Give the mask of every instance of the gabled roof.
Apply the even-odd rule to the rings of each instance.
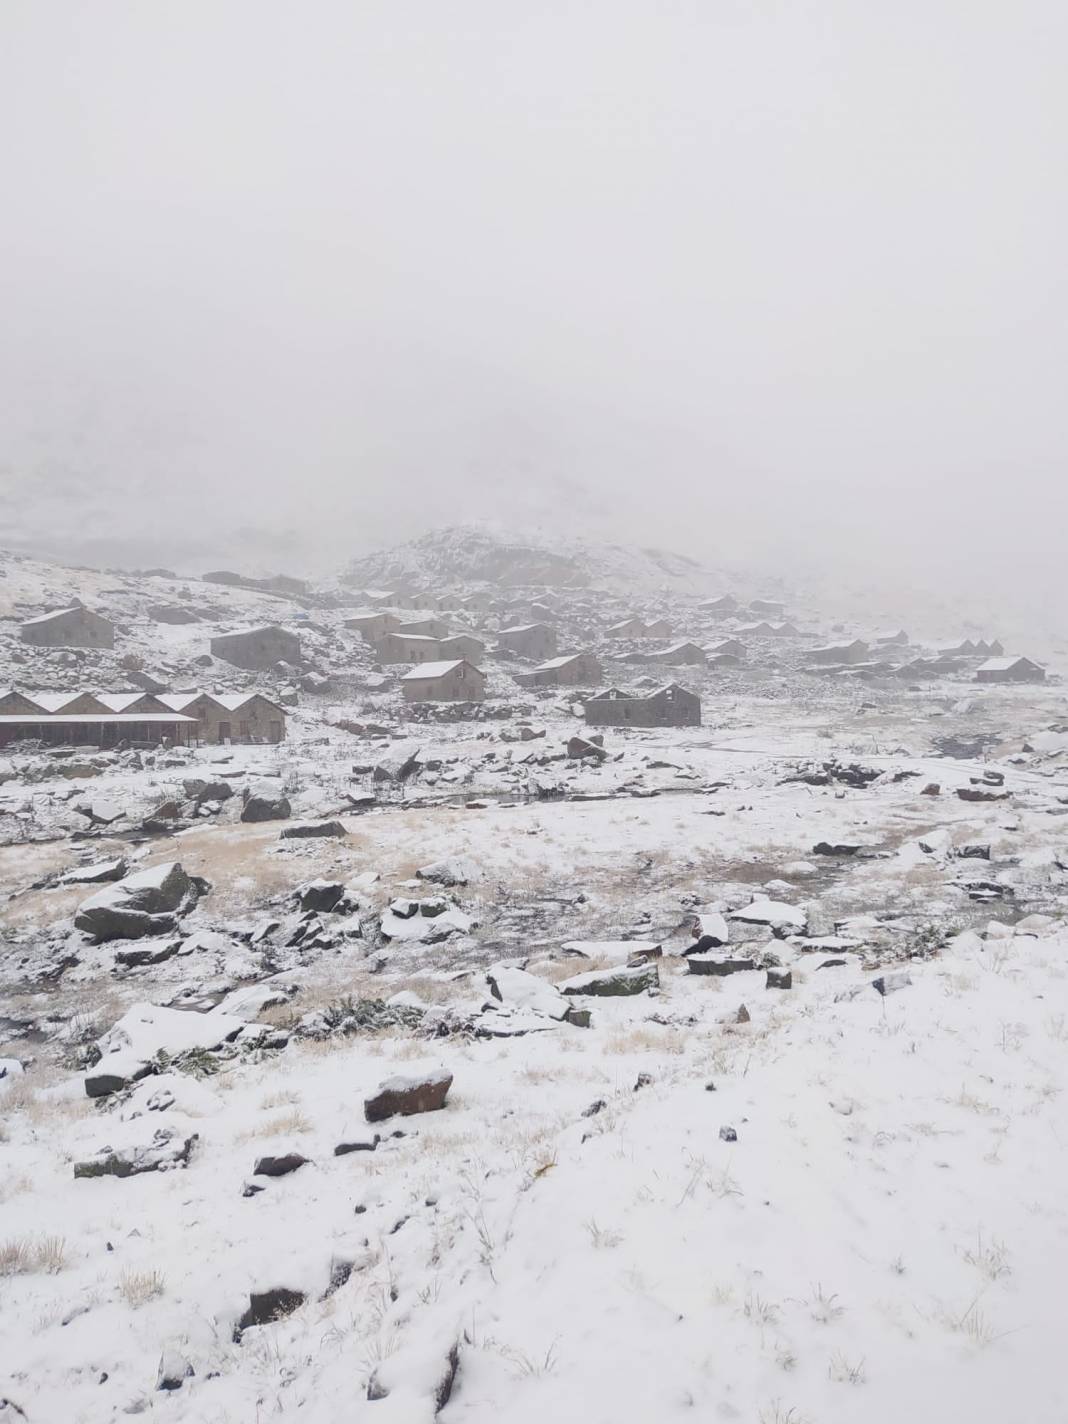
[[[424,663],[402,675],[401,681],[435,680],[445,676],[457,668],[465,665],[480,676],[485,676],[479,669],[465,659],[457,659]]]
[[[551,631],[545,623],[532,623],[534,624],[516,625],[500,630],[498,636],[502,636],[506,634],[510,634],[530,632],[538,630]]]
[[[387,632],[380,641],[384,643],[390,638],[407,643],[428,644],[438,645],[442,640],[431,635],[408,633],[398,629],[394,629]]]
[[[537,665],[532,671],[536,672],[559,669],[577,660],[593,656],[586,652],[578,652],[570,654],[558,656],[547,660]]]
[[[24,627],[34,625],[44,624],[76,612],[83,612],[102,620],[101,615],[97,614],[78,603],[61,609],[57,609],[23,620],[20,626]]]
[[[258,634],[271,633],[281,633],[296,639],[297,635],[277,624],[259,625],[244,627],[225,633],[214,635],[212,639],[213,642],[231,638],[251,636]]]
[[[279,704],[261,692],[255,690],[237,693],[216,693],[199,690],[188,692],[155,694],[156,701],[180,713],[202,698],[214,703],[226,711],[235,712],[254,699],[258,697],[280,711],[284,711]]]
[[[1030,659],[1022,655],[1017,655],[991,658],[981,664],[977,671],[1007,671],[1022,663],[1037,667],[1041,665],[1035,663]]]
[[[67,706],[83,695],[79,689],[75,691],[23,693],[23,695],[36,706],[51,714],[59,713]]]
[[[157,694],[157,700],[167,707],[177,712],[181,712],[202,696],[211,696],[211,694],[204,694],[198,691],[178,693],[167,693]]]
[[[153,697],[155,695],[142,691],[116,692],[102,692],[93,694],[99,702],[115,713],[125,712],[131,705],[146,697]]]

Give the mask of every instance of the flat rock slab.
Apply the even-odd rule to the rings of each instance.
[[[686,958],[689,974],[724,977],[735,973],[748,972],[756,969],[756,962],[749,958],[739,958],[714,952],[690,954]]]
[[[329,821],[308,823],[298,823],[285,827],[280,834],[281,840],[316,838],[344,838],[348,833],[341,821],[333,820]]]
[[[382,1121],[394,1115],[411,1115],[443,1109],[454,1076],[443,1068],[432,1073],[416,1077],[394,1077],[383,1082],[375,1094],[364,1101],[365,1118],[369,1122]]]
[[[656,963],[595,971],[573,977],[560,983],[557,987],[564,995],[629,996],[659,988],[659,971]]]
[[[102,1147],[92,1158],[74,1164],[75,1179],[108,1176],[123,1178],[150,1172],[171,1170],[186,1166],[198,1134],[183,1139],[175,1130],[163,1128],[156,1131],[150,1143],[130,1148],[114,1149],[109,1146]]]

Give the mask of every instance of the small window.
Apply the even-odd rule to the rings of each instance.
[[[250,725],[248,721],[239,721],[239,728],[240,736],[244,739],[248,739],[250,735]]]

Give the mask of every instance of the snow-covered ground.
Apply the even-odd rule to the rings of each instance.
[[[1065,931],[1006,932],[993,925],[987,938],[965,934],[936,959],[913,963],[904,986],[882,997],[859,967],[819,968],[827,954],[797,956],[791,991],[766,990],[762,971],[718,979],[684,974],[681,962],[665,963],[660,996],[597,1000],[591,1029],[562,1026],[516,1038],[469,1042],[396,1032],[311,1045],[201,1078],[151,1077],[109,1110],[94,1111],[74,1078],[31,1089],[29,1075],[6,1088],[2,1236],[29,1254],[28,1269],[3,1281],[5,1353],[1,1390],[33,1419],[100,1420],[138,1411],[195,1421],[301,1418],[431,1419],[433,1386],[454,1343],[461,1362],[443,1420],[603,1420],[704,1417],[761,1420],[1064,1419],[1068,1395],[1058,1363],[1059,1305],[1068,1256],[1063,1184],[1068,1166],[1064,1069],[1068,1022]],[[442,1066],[455,1077],[444,1111],[392,1122],[377,1150],[335,1157],[335,1146],[368,1134],[361,1103],[384,1077]],[[126,1179],[74,1179],[71,1166],[100,1147],[147,1141],[163,1125],[196,1140],[188,1167]],[[305,1302],[283,1320],[232,1335],[251,1290],[302,1291]],[[196,1371],[173,1396],[155,1392],[157,1361],[171,1352]],[[281,1179],[252,1178],[257,1157],[296,1151],[309,1163]],[[365,1400],[370,1377],[392,1392],[386,1400]],[[352,1268],[345,1283],[329,1291],[341,1261]]]
[[[806,633],[798,646],[755,640],[743,669],[612,667],[605,680],[678,679],[704,695],[701,728],[604,731],[604,752],[568,757],[569,738],[586,732],[578,692],[519,688],[514,659],[488,659],[490,703],[478,719],[418,721],[400,701],[396,678],[344,624],[344,599],[304,609],[255,591],[8,561],[0,597],[0,686],[119,686],[128,657],[175,686],[293,688],[284,745],[64,755],[20,747],[0,755],[0,1414],[37,1421],[112,1421],[136,1414],[209,1424],[273,1419],[423,1421],[721,1419],[783,1424],[956,1420],[1062,1424],[1068,1408],[1056,1347],[1066,1254],[1063,1074],[1068,1033],[1068,719],[1061,684],[977,688],[968,681],[811,676],[800,648],[840,635],[813,606],[790,610]],[[73,591],[121,622],[115,652],[74,658],[20,646],[14,622]],[[302,690],[298,669],[252,674],[202,659],[211,632],[258,620],[300,629],[308,667],[330,687]],[[614,593],[562,592],[554,615],[563,639],[614,656],[604,626],[627,611],[624,550],[602,565]],[[641,562],[639,611],[669,615],[677,634],[708,642],[731,629],[700,620],[689,569]],[[98,938],[74,922],[83,902],[159,896],[172,879],[186,887],[144,938]],[[452,1074],[445,1107],[370,1123],[364,1105],[386,1079],[433,1084]],[[205,621],[176,628],[152,621],[153,601],[196,606]],[[243,822],[245,792],[289,801],[289,816]],[[419,568],[409,556],[366,566],[376,577]],[[285,839],[293,825],[331,823],[334,835]],[[505,612],[469,620],[490,641]],[[689,962],[695,925],[712,940]]]

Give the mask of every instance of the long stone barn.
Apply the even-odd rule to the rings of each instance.
[[[32,740],[51,745],[71,745],[110,748],[122,743],[136,747],[158,745],[166,739],[174,745],[187,745],[196,732],[197,724],[194,718],[172,712],[98,713],[66,713],[52,714],[45,711],[0,714],[0,747],[20,741]]]

